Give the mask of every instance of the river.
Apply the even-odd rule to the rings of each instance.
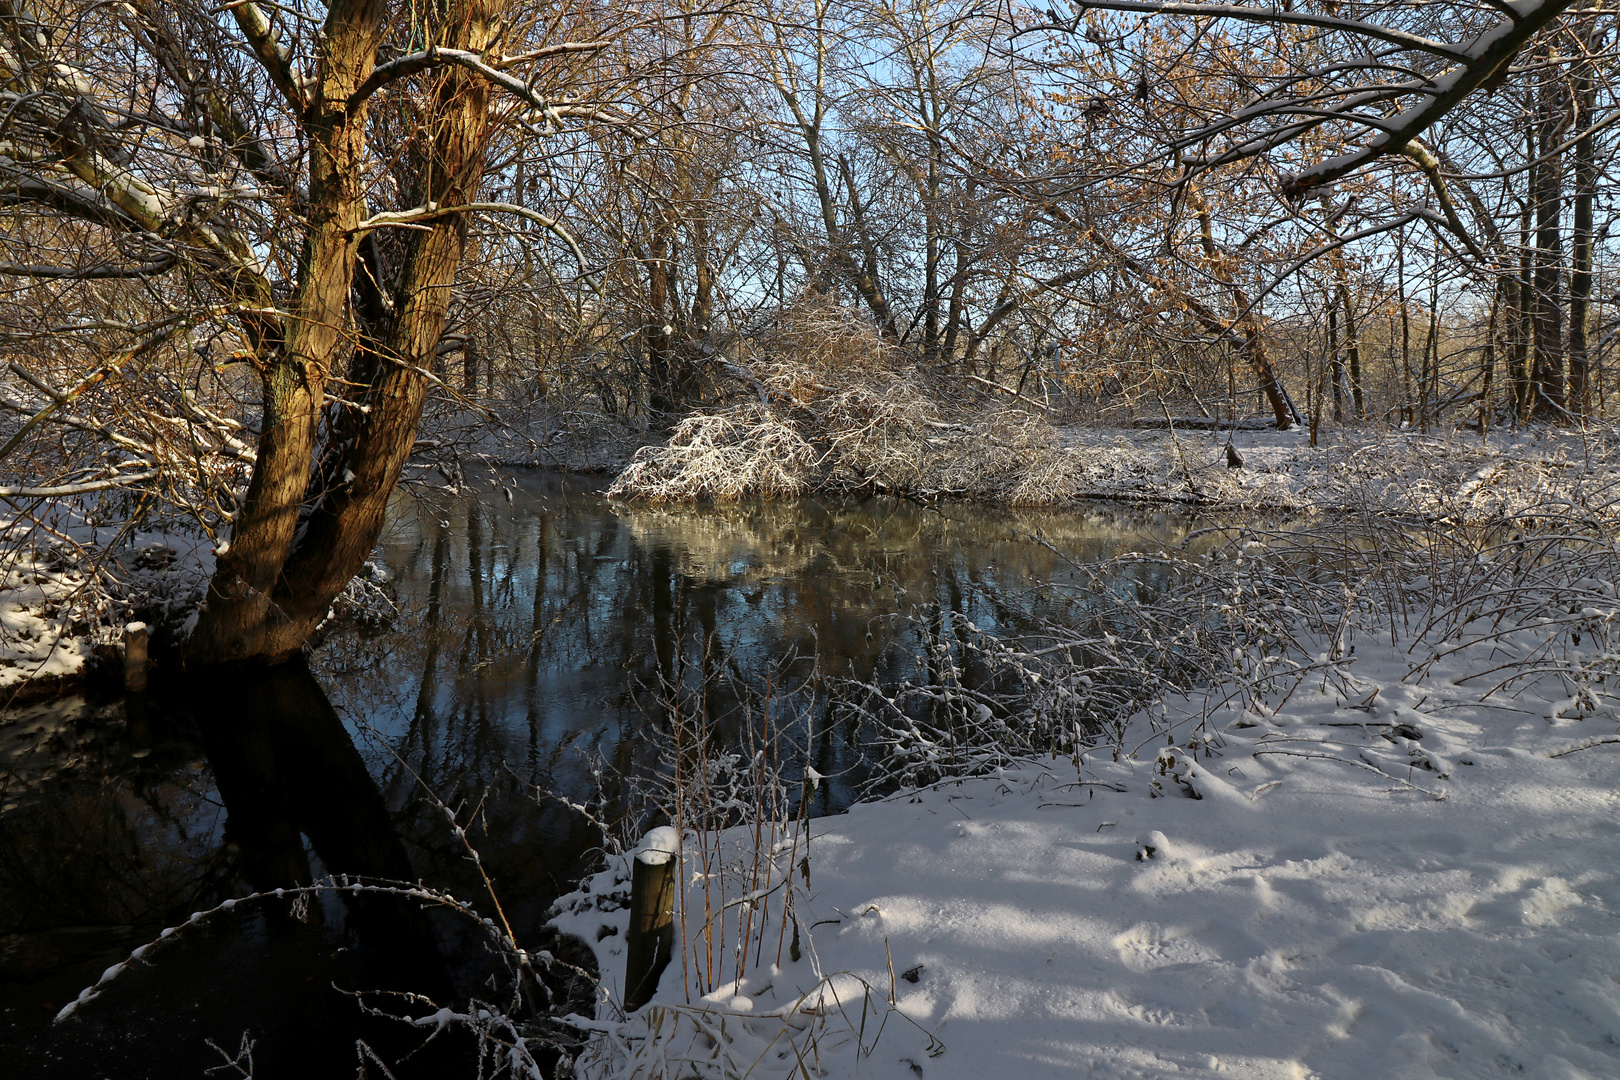
[[[248,904],[189,928],[61,1025],[54,1012],[136,945],[224,898],[340,873],[421,880],[489,909],[488,890],[446,817],[462,823],[521,942],[543,945],[545,909],[589,868],[602,836],[572,807],[657,770],[658,733],[676,700],[734,742],[769,713],[820,775],[814,812],[836,812],[851,801],[865,771],[860,731],[836,719],[808,677],[813,671],[890,686],[916,670],[922,645],[913,612],[950,612],[994,633],[1019,634],[1074,599],[1048,587],[1082,581],[1079,567],[1114,553],[1176,544],[1198,523],[1182,511],[1100,504],[1064,513],[914,504],[885,499],[656,508],[605,501],[588,480],[523,472],[489,477],[473,490],[400,499],[377,556],[371,602],[334,624],[305,668],[208,682],[168,675],[142,704],[77,696],[16,710],[0,724],[0,1039],[10,1076],[200,1076],[251,1048],[258,1076],[354,1071],[357,1039],[392,1048],[396,1027],[364,1016],[347,989],[391,988],[443,995],[472,994],[491,972],[467,924],[404,905],[324,897],[297,911],[284,902]],[[405,1065],[403,1075],[453,1071],[464,1048],[447,1039]],[[1135,576],[1121,586],[1155,593],[1169,583]]]

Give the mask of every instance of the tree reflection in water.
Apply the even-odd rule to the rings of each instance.
[[[860,777],[860,732],[838,722],[807,680],[812,670],[890,684],[917,670],[920,640],[908,611],[961,614],[989,631],[1025,630],[1058,602],[1038,586],[1074,574],[1052,547],[1081,564],[1115,551],[1174,543],[1187,529],[1179,514],[1108,507],[1058,515],[952,508],[941,513],[889,500],[663,509],[610,504],[569,481],[534,475],[482,493],[400,503],[380,554],[400,610],[383,626],[340,622],[305,669],[213,682],[157,686],[138,748],[84,702],[0,727],[0,978],[0,1043],[16,1047],[26,1075],[194,1073],[219,1062],[202,1039],[234,1049],[244,1030],[260,1040],[256,1056],[268,1075],[318,1057],[350,1063],[359,1026],[350,1000],[325,987],[407,986],[436,995],[473,992],[490,974],[470,930],[391,903],[327,901],[303,923],[276,909],[219,921],[120,979],[79,1019],[52,1030],[48,1012],[157,929],[229,895],[332,873],[419,879],[482,903],[484,884],[449,831],[439,801],[459,808],[519,937],[536,942],[548,904],[586,869],[599,835],[558,802],[536,803],[535,788],[581,800],[592,795],[594,758],[631,777],[655,768],[653,735],[667,720],[668,686],[684,688],[721,733],[736,732],[768,683],[777,718],[822,775],[817,811],[839,809]],[[1121,584],[1147,594],[1166,583],[1143,578]],[[1051,548],[1021,538],[1038,532]]]
[[[832,721],[827,702],[804,683],[812,670],[890,684],[918,670],[921,640],[908,614],[923,607],[964,616],[988,631],[1017,632],[1072,602],[1041,587],[1081,577],[1065,559],[1084,564],[1121,550],[1175,544],[1191,522],[1179,511],[1099,505],[1059,515],[956,506],[938,511],[887,499],[658,508],[608,502],[569,478],[531,474],[491,484],[485,493],[401,503],[380,551],[400,610],[385,632],[341,634],[321,650],[317,664],[392,804],[402,808],[423,784],[452,804],[483,805],[482,847],[509,902],[534,920],[572,881],[598,835],[554,802],[536,813],[524,792],[537,788],[581,801],[593,794],[592,760],[622,775],[646,775],[675,684],[724,732],[759,714],[759,690],[771,685],[776,718],[823,776],[817,811],[846,806],[861,771],[860,732]],[[420,806],[408,834],[419,869],[470,893],[481,886],[458,851],[434,840],[435,814]],[[1146,577],[1122,584],[1146,596],[1166,583]]]
[[[144,748],[107,737],[82,747],[76,760],[52,777],[28,770],[29,760],[53,752],[48,740],[10,755],[6,799],[12,806],[0,819],[0,911],[6,915],[4,1043],[15,1046],[26,1075],[128,1075],[195,1073],[220,1062],[204,1038],[235,1048],[243,1032],[260,1039],[256,1060],[267,1069],[352,1060],[356,1037],[398,1056],[407,1050],[399,1026],[361,1016],[354,999],[332,988],[415,991],[448,1000],[454,990],[432,926],[419,906],[380,896],[333,897],[300,911],[286,901],[269,901],[182,931],[178,942],[114,982],[101,998],[62,1025],[48,1025],[52,1009],[158,929],[231,896],[309,883],[330,872],[368,879],[409,880],[416,876],[381,793],[321,686],[302,663],[266,671],[158,685],[149,709],[167,736]],[[459,1048],[433,1047],[412,1068],[447,1066]],[[48,710],[40,709],[35,724],[49,724]]]

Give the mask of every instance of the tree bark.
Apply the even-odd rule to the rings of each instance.
[[[246,497],[234,524],[230,545],[219,553],[202,614],[187,647],[192,662],[220,663],[285,653],[268,636],[290,625],[292,617],[271,602],[297,530],[314,452],[327,375],[349,345],[344,325],[364,196],[361,171],[365,153],[366,105],[350,108],[350,99],[371,74],[382,35],[385,6],[380,0],[334,0],[324,25],[315,88],[306,116],[310,162],[307,236],[301,261],[296,300],[285,343],[259,359],[263,401],[258,453]]]
[[[363,204],[365,103],[350,100],[371,73],[381,37],[383,6],[378,0],[347,0],[329,10],[317,91],[311,106],[310,236],[286,358],[266,366],[266,419],[248,498],[210,587],[206,609],[186,648],[188,663],[280,662],[298,653],[338,595],[367,559],[383,527],[385,507],[414,443],[431,365],[442,333],[466,238],[462,215],[448,212],[411,231],[390,323],[357,342],[345,328]],[[475,201],[484,168],[489,89],[484,78],[460,66],[446,66],[433,75],[421,190],[426,203],[450,208]],[[308,489],[325,378],[355,344],[373,354],[372,381],[363,391],[363,418],[343,452],[339,481],[311,494]],[[448,47],[483,52],[493,42],[504,0],[451,0],[441,25]]]
[[[1558,156],[1553,153],[1565,128],[1565,103],[1554,72],[1547,70],[1538,91],[1536,124],[1538,160],[1530,174],[1536,218],[1536,227],[1532,277],[1534,301],[1533,413],[1549,420],[1563,416],[1565,401],[1563,341],[1563,312],[1561,303],[1562,213],[1562,167]]]
[[[1572,231],[1572,266],[1570,278],[1569,321],[1568,408],[1578,416],[1585,417],[1590,411],[1589,371],[1590,349],[1588,334],[1589,312],[1592,283],[1594,197],[1597,177],[1594,155],[1594,141],[1590,130],[1594,120],[1595,94],[1591,62],[1583,59],[1578,66],[1575,77],[1574,96],[1577,112],[1574,122],[1584,129],[1574,146],[1574,199]]]

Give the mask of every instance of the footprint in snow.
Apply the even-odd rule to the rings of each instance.
[[[1218,961],[1220,957],[1195,939],[1196,930],[1176,930],[1149,923],[1141,923],[1116,937],[1113,943],[1122,962],[1134,971],[1145,972],[1179,964],[1208,963]]]

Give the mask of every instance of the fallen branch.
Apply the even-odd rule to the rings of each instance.
[[[966,374],[966,378],[983,386],[994,389],[1026,403],[1050,415],[1056,413],[1050,407],[1025,396],[1019,391],[972,374]]]
[[[1610,735],[1589,739],[1566,747],[1548,754],[1548,758],[1557,758],[1570,755],[1585,749],[1603,745],[1620,743],[1620,735]]]
[[[1277,754],[1315,760],[1331,761],[1351,765],[1376,774],[1412,790],[1420,792],[1438,801],[1447,799],[1447,793],[1430,790],[1388,773],[1368,763],[1335,755],[1315,754],[1279,748],[1280,749],[1256,749],[1251,755],[1257,758],[1263,754]]]

